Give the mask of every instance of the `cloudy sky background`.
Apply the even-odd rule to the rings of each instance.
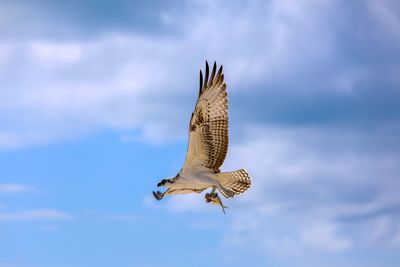
[[[400,260],[400,60],[400,6],[396,0],[368,1],[317,0],[313,1],[155,1],[55,1],[1,0],[0,5],[0,267],[143,266],[243,266],[375,266],[396,266]],[[175,175],[182,165],[186,150],[187,126],[197,93],[199,68],[204,68],[205,59],[223,64],[229,92],[230,108],[230,147],[223,171],[245,167],[253,177],[253,188],[245,195],[225,202],[229,208],[224,216],[218,208],[205,204],[201,195],[177,197],[157,202],[152,199],[151,192],[162,177]]]

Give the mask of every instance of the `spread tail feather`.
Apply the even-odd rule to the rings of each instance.
[[[216,176],[218,180],[223,188],[219,188],[219,191],[227,198],[233,197],[242,193],[243,193],[250,188],[251,184],[250,176],[249,175],[244,169],[241,169],[236,171],[228,172],[217,173]]]

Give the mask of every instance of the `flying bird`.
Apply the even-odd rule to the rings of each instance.
[[[175,177],[163,179],[157,184],[158,187],[162,186],[168,189],[164,192],[153,192],[154,197],[158,200],[170,195],[194,193],[200,193],[211,187],[211,192],[205,195],[206,202],[220,205],[225,213],[223,204],[218,195],[217,190],[226,198],[232,198],[239,194],[243,193],[250,188],[251,184],[250,176],[244,169],[228,172],[221,172],[220,168],[224,161],[228,150],[228,99],[222,64],[218,70],[215,61],[210,76],[208,63],[206,60],[206,67],[204,81],[202,72],[200,69],[200,83],[198,96],[194,111],[191,116],[189,127],[189,138],[186,157],[183,167]]]

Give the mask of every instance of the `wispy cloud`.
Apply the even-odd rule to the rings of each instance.
[[[213,208],[217,209],[215,206],[213,207],[209,204],[205,205],[206,203],[203,197],[203,194],[192,194],[188,195],[177,195],[167,200],[166,206],[169,211],[176,212],[211,212]]]
[[[50,209],[34,209],[32,210],[10,211],[8,212],[4,211],[0,212],[0,221],[19,221],[23,222],[28,221],[47,221],[51,220],[62,221],[71,220],[75,217],[65,212],[60,210]]]
[[[133,223],[137,223],[141,221],[141,217],[135,214],[129,213],[118,213],[116,214],[110,214],[109,217],[112,220],[119,222]]]
[[[337,232],[335,225],[330,223],[322,223],[318,222],[313,224],[307,225],[306,228],[301,231],[300,235],[300,239],[304,247],[314,250],[321,250],[321,249],[333,252],[337,252],[345,250],[351,248],[352,242],[349,237],[340,236]]]
[[[101,220],[117,222],[122,223],[138,223],[142,222],[143,218],[140,214],[132,212],[121,212],[107,211],[91,210],[87,210],[89,211],[85,211],[82,215],[82,218],[92,221],[92,220],[99,221]]]
[[[16,193],[20,193],[31,192],[36,190],[35,187],[29,185],[13,183],[0,183],[0,193],[9,193],[11,194]]]

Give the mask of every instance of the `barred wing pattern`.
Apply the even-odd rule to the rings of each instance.
[[[203,84],[203,77],[200,70],[200,83],[199,94],[197,102],[189,124],[189,141],[185,163],[183,168],[194,168],[202,166],[211,169],[216,173],[220,172],[219,168],[223,163],[226,156],[228,145],[228,101],[227,97],[226,86],[222,72],[222,65],[216,74],[216,64],[215,62],[209,78],[209,67],[206,61],[206,66],[205,79]]]
[[[239,170],[230,172],[222,172],[217,174],[218,179],[221,183],[221,184],[225,189],[229,189],[233,194],[227,194],[227,192],[223,190],[219,190],[226,198],[233,197],[242,193],[243,193],[249,189],[251,185],[251,180],[249,175],[246,170],[242,169]]]

